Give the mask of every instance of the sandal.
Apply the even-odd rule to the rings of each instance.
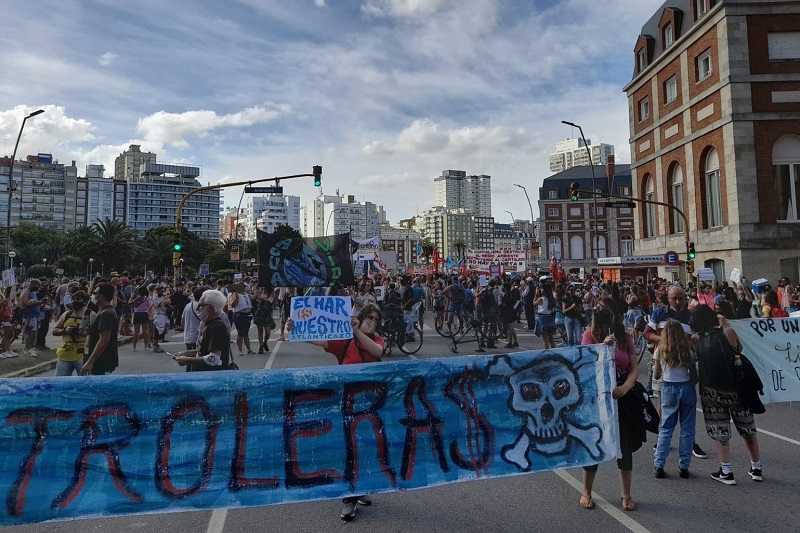
[[[582,495],[580,499],[580,504],[582,508],[591,510],[595,508],[595,504],[592,499],[591,496]]]
[[[622,503],[622,510],[630,512],[636,510],[636,505],[633,501],[631,496],[627,497],[622,496],[620,499]]]

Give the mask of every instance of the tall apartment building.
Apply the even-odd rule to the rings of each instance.
[[[587,139],[586,145],[581,137],[576,139],[570,139],[556,143],[556,151],[550,154],[550,172],[561,172],[575,166],[589,166],[590,164],[597,166],[601,166],[606,164],[609,156],[614,156],[614,146],[607,144],[592,144],[591,139]],[[591,152],[591,164],[589,159],[589,152]]]
[[[436,206],[416,217],[415,226],[419,230],[422,239],[429,239],[444,257],[449,256],[456,257],[461,251],[474,248],[489,249],[494,249],[494,219],[490,217],[478,217],[472,212],[464,208],[448,209],[440,206]],[[463,250],[459,250],[460,246]]]
[[[191,191],[202,186],[198,180],[200,173],[200,167],[178,164],[169,164],[148,162],[142,164],[138,171],[139,178],[128,178],[128,214],[127,225],[138,232],[142,237],[150,229],[162,226],[175,225],[178,206],[183,197]],[[182,212],[182,226],[204,239],[218,240],[220,232],[220,189],[203,191],[195,194],[184,204]]]
[[[443,207],[447,209],[465,209],[477,216],[486,217],[492,217],[491,202],[491,177],[487,175],[467,175],[465,171],[453,170],[444,170],[442,174],[434,179],[434,205]]]
[[[342,196],[321,195],[300,209],[300,217],[301,233],[306,237],[314,237],[351,232],[351,238],[358,239],[364,239],[371,238],[379,234],[381,224],[385,221],[385,217],[383,208],[371,202],[357,202],[354,195]]]
[[[712,268],[718,280],[728,279],[732,267],[740,267],[749,278],[765,277],[773,281],[784,276],[795,282],[800,276],[800,64],[800,3],[775,0],[673,0],[665,2],[643,27],[635,45],[633,80],[624,88],[629,100],[633,195],[672,204],[686,211],[688,226],[672,211],[658,206],[641,207],[635,218],[637,251],[654,254],[677,249],[685,259],[685,234],[696,243],[697,257],[695,266]]]
[[[98,221],[108,219],[123,222],[127,221],[127,183],[123,180],[118,180],[104,177],[104,165],[88,164],[86,168],[85,176],[77,178],[76,213],[76,226],[91,225]]]
[[[139,145],[130,145],[128,150],[124,151],[115,159],[114,179],[127,181],[130,179],[138,179],[140,176],[140,171],[142,164],[149,163],[156,163],[157,159],[157,154],[150,152],[142,152]]]
[[[300,232],[300,196],[288,196],[281,194],[270,194],[262,196],[248,197],[246,204],[240,217],[240,223],[243,229],[243,238],[247,240],[256,240],[256,228],[271,234],[278,225],[286,225]]]
[[[381,245],[383,250],[393,250],[396,254],[397,264],[404,265],[420,262],[417,256],[417,245],[420,240],[420,236],[418,232],[404,227],[392,227],[387,224],[382,226],[380,230],[381,236]]]
[[[0,158],[0,164],[3,168],[0,172],[0,189],[4,192],[0,204],[0,223],[6,225],[10,209],[12,227],[21,223],[33,223],[39,226],[61,231],[70,231],[76,227],[77,168],[74,161],[68,166],[53,160],[52,155],[47,153],[29,156],[23,161],[19,160],[14,163],[11,189],[17,191],[12,194],[12,200],[9,206],[6,195],[8,190],[11,158]]]
[[[544,258],[548,259],[554,256],[561,261],[567,271],[583,268],[588,274],[598,270],[598,259],[608,257],[619,257],[632,256],[634,248],[634,209],[607,207],[603,198],[596,201],[589,194],[581,195],[576,202],[571,201],[569,189],[571,183],[577,182],[581,190],[600,192],[629,197],[632,191],[630,165],[615,165],[611,159],[606,166],[594,168],[594,181],[591,167],[577,166],[544,179],[543,184],[539,191],[539,208],[541,215],[539,234]]]

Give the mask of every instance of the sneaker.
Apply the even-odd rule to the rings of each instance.
[[[345,502],[340,515],[342,520],[346,521],[350,521],[354,519],[356,514],[356,501],[349,501]]]
[[[679,477],[685,479],[690,477],[689,474],[689,470],[685,468],[679,468]]]
[[[758,482],[762,482],[763,481],[762,470],[760,469],[753,469],[751,468],[748,472],[748,473],[753,480]]]
[[[32,349],[23,350],[22,355],[34,358],[36,358],[40,355],[36,351],[35,349],[31,348]]]
[[[659,467],[654,467],[654,474],[655,478],[660,479],[662,479],[666,477],[666,475],[664,469]]]
[[[357,503],[360,505],[366,506],[370,506],[372,505],[372,501],[370,496],[366,495],[358,496]]]
[[[8,350],[7,352],[4,352],[5,358],[12,358],[17,357],[20,355],[18,354],[12,350]]]
[[[165,350],[159,347],[155,347],[157,348],[153,348],[153,352],[156,353],[164,353],[165,351]]]
[[[258,354],[264,354],[264,347],[262,346],[260,346],[258,352]]]
[[[711,474],[711,477],[716,480],[727,485],[735,485],[736,483],[733,473],[731,472],[727,474],[723,474],[721,467],[718,471]]]
[[[505,343],[505,348],[513,348],[513,343],[507,343],[506,345]]]
[[[693,456],[702,459],[706,459],[709,457],[708,456],[697,443],[693,443]]]
[[[0,359],[8,358],[7,352],[3,352],[1,353],[0,354]]]

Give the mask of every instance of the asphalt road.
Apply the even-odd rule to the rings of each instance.
[[[765,482],[756,484],[746,475],[749,464],[741,438],[733,437],[732,462],[738,485],[729,487],[711,479],[709,474],[717,468],[713,443],[705,434],[701,413],[697,419],[697,441],[709,454],[709,460],[692,460],[690,480],[677,477],[677,436],[667,465],[667,479],[654,479],[652,472],[652,440],[634,455],[633,495],[639,509],[629,514],[620,510],[618,473],[614,461],[600,465],[595,485],[596,510],[584,510],[578,506],[582,470],[574,469],[455,484],[427,489],[375,495],[373,507],[359,507],[356,519],[348,524],[340,520],[340,501],[325,501],[242,509],[157,514],[5,527],[0,530],[24,533],[70,533],[136,531],[159,531],[175,533],[254,531],[301,532],[339,531],[392,532],[539,531],[648,532],[701,531],[705,533],[747,531],[787,532],[800,530],[793,502],[800,486],[796,478],[800,473],[800,404],[768,404],[766,414],[757,417]],[[310,345],[275,341],[278,335],[273,332],[269,354],[236,357],[240,368],[250,370],[314,366],[335,364],[334,357]],[[167,355],[133,350],[129,343],[120,349],[121,365],[115,374],[165,373],[182,371]],[[412,358],[451,357],[446,340],[439,337],[432,328],[431,316],[427,316],[423,348]],[[526,330],[519,329],[520,348],[513,350],[498,349],[493,353],[542,348],[541,341]],[[164,348],[175,352],[182,347],[182,333],[170,333]],[[474,353],[476,345],[459,345],[460,355]],[[404,360],[410,357],[396,352],[389,360]],[[646,381],[646,367],[642,363],[640,381]]]

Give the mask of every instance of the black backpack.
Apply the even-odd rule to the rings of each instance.
[[[495,308],[495,301],[494,296],[491,290],[487,286],[480,294],[478,298],[479,305],[482,312],[487,313],[494,312]]]
[[[456,304],[463,304],[466,299],[466,291],[461,285],[453,284],[451,287],[451,292],[452,302]]]

